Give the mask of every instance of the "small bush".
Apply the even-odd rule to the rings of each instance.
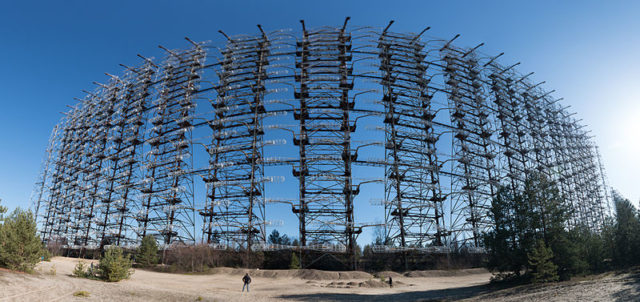
[[[40,258],[43,262],[44,261],[50,262],[52,256],[48,249],[43,245]]]
[[[89,297],[90,295],[90,293],[86,291],[77,291],[73,293],[73,296],[78,297]]]
[[[136,256],[136,262],[139,266],[147,268],[155,265],[158,261],[158,248],[156,240],[153,236],[146,235],[142,240],[140,246],[137,251]]]
[[[290,267],[288,268],[293,269],[300,269],[300,262],[298,257],[296,253],[294,251],[291,256],[291,260]]]
[[[79,261],[81,262],[78,262],[73,271],[73,276],[81,278],[85,278],[88,277],[89,273],[88,275],[87,267],[83,261]]]
[[[100,260],[98,267],[100,278],[106,281],[111,282],[117,282],[124,279],[128,279],[131,274],[131,266],[132,262],[129,257],[124,255],[122,249],[115,247],[109,247],[105,252],[104,256]]]

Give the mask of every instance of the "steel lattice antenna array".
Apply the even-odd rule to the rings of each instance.
[[[348,17],[342,26],[307,29],[303,20],[298,35],[285,30],[265,33],[260,25],[257,35],[225,37],[227,43],[217,51],[203,43],[190,42],[193,46],[186,50],[170,50],[160,63],[146,57],[138,67],[126,67],[122,77],[112,75],[67,112],[52,133],[42,173],[32,196],[43,240],[58,241],[72,248],[138,244],[144,235],[153,235],[163,244],[204,242],[216,247],[252,250],[292,247],[266,245],[266,201],[288,203],[299,220],[300,248],[354,254],[356,238],[368,224],[356,221],[355,205],[362,187],[381,182],[385,196],[377,203],[384,208],[385,245],[373,247],[376,252],[406,251],[441,252],[452,250],[482,251],[481,234],[492,227],[488,215],[491,201],[502,187],[515,192],[521,191],[531,176],[539,173],[556,184],[573,215],[568,226],[585,225],[597,231],[610,211],[606,177],[597,149],[585,128],[545,90],[514,69],[518,64],[503,66],[497,62],[498,56],[486,56],[475,48],[456,47],[453,39],[423,38],[428,28],[417,34],[390,32],[391,23],[383,29],[367,27],[348,29]],[[298,199],[268,198],[269,184],[279,178],[265,175],[266,167],[289,165],[300,189]],[[289,148],[296,157],[270,156],[275,148]],[[361,148],[376,149],[384,158],[363,158]],[[360,167],[379,171],[377,175],[357,178]],[[197,195],[199,185],[206,194]]]

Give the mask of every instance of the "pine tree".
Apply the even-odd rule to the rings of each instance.
[[[487,266],[489,270],[502,273],[507,272],[520,273],[520,268],[523,264],[516,260],[517,235],[514,229],[514,218],[513,214],[514,200],[513,196],[509,193],[509,189],[505,187],[501,187],[493,200],[490,214],[494,227],[494,229],[484,234],[484,243],[489,253]]]
[[[130,257],[124,256],[122,249],[115,247],[110,247],[105,250],[105,255],[99,260],[98,270],[101,278],[106,281],[111,282],[115,282],[119,281],[123,279],[128,279],[131,274],[131,262]]]
[[[547,247],[543,240],[538,240],[536,246],[532,252],[528,254],[529,262],[528,260],[529,265],[532,270],[532,279],[533,283],[538,283],[551,282],[558,281],[558,276],[557,271],[558,267],[551,261],[553,258],[553,253],[551,249]]]
[[[623,197],[618,193],[614,191],[613,195],[616,212],[616,223],[614,232],[616,249],[615,247],[614,260],[618,266],[628,266],[637,264],[640,257],[640,236],[638,235],[640,232],[640,220],[637,214],[637,210],[629,200]]]
[[[40,239],[36,234],[36,223],[32,213],[29,211],[24,211],[20,209],[16,209],[9,217],[4,220],[4,224],[0,229],[0,266],[6,267],[13,270],[31,272],[43,254],[43,247]]]
[[[294,252],[293,251],[291,258],[290,269],[300,269],[300,262],[298,257],[296,253]]]
[[[290,245],[291,244],[291,240],[286,234],[282,235],[280,235],[278,231],[274,229],[270,235],[268,237],[268,242],[272,244]]]
[[[0,222],[1,224],[2,223],[4,214],[7,212],[7,208],[2,206],[1,204],[0,207]],[[3,199],[0,199],[0,204],[2,200]],[[2,225],[0,224],[0,228]]]
[[[158,263],[158,248],[156,240],[153,236],[148,235],[143,238],[139,247],[136,254],[136,263],[143,267],[150,267]]]

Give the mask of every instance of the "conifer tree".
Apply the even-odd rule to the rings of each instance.
[[[0,228],[2,226],[1,224],[3,220],[4,214],[6,213],[7,209],[8,208],[4,207],[0,204]],[[0,199],[0,203],[1,203],[2,199]]]
[[[300,262],[298,257],[296,253],[294,252],[293,251],[291,258],[291,263],[289,268],[292,269],[299,269],[300,267]]]
[[[29,211],[25,211],[17,208],[9,217],[4,220],[4,224],[0,229],[0,266],[15,270],[28,272],[32,271],[36,264],[38,263],[43,252],[43,247],[40,239],[36,234],[36,223],[32,213]]]
[[[109,282],[116,282],[124,279],[128,279],[131,274],[131,262],[130,257],[124,255],[122,249],[118,247],[110,247],[105,250],[104,256],[100,259],[98,267],[99,274],[102,279]]]
[[[153,236],[148,235],[143,238],[139,247],[137,251],[136,258],[136,263],[142,267],[150,267],[158,263],[158,248],[156,240]]]
[[[553,253],[551,249],[547,247],[543,240],[538,240],[535,247],[532,252],[528,254],[529,261],[529,265],[532,270],[532,279],[533,283],[538,283],[551,282],[558,281],[559,278],[557,272],[558,267],[552,262],[553,257]]]
[[[627,199],[623,197],[618,193],[614,191],[613,195],[616,212],[616,223],[614,232],[616,249],[615,248],[614,259],[615,263],[619,266],[627,266],[634,265],[639,263],[638,258],[640,258],[640,220],[637,214],[637,211],[631,202]]]

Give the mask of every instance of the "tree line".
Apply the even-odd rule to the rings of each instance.
[[[484,243],[488,252],[486,265],[488,269],[495,273],[494,280],[513,280],[537,282],[547,282],[570,279],[572,276],[599,273],[608,270],[628,267],[640,264],[640,214],[630,201],[614,191],[613,198],[615,213],[612,217],[605,216],[603,223],[595,223],[590,226],[573,218],[572,205],[567,205],[556,184],[548,180],[542,175],[534,175],[525,182],[524,189],[518,191],[508,187],[502,187],[492,202],[490,217],[495,228],[484,234]]]

